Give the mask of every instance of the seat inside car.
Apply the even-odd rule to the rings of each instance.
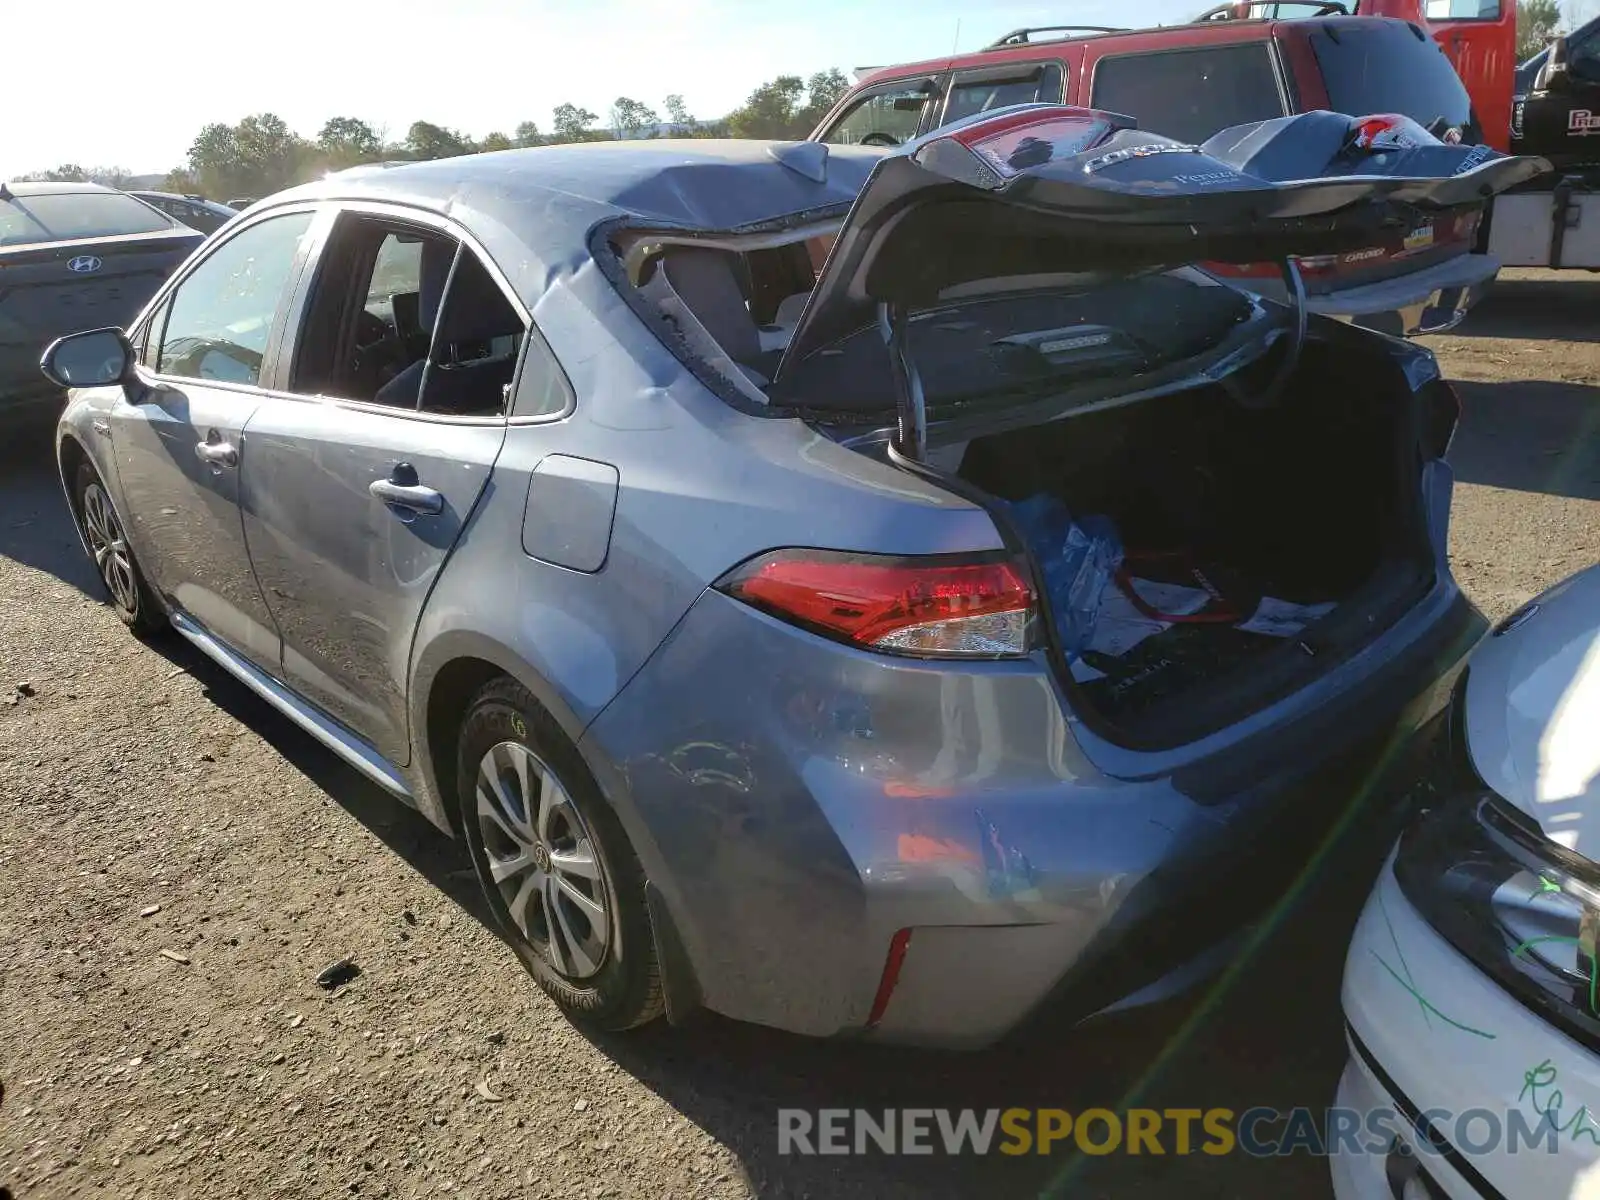
[[[405,368],[377,392],[376,402],[403,408],[417,408],[419,399],[427,410],[462,415],[493,415],[503,411],[505,388],[514,375],[518,340],[524,331],[523,322],[475,254],[464,250],[452,280],[451,267],[457,249],[454,242],[429,238],[421,248],[417,317],[422,328],[433,330],[431,354]]]
[[[661,267],[673,289],[726,354],[741,366],[758,370],[762,354],[760,329],[750,312],[745,292],[738,279],[736,254],[726,250],[672,245],[662,253]]]
[[[750,294],[755,285],[747,286],[753,255],[743,256],[730,250],[672,245],[662,252],[661,267],[673,290],[724,352],[759,385],[766,386],[810,293],[786,294],[783,290],[769,324],[762,324],[756,319]]]

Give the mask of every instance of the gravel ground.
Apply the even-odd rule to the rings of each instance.
[[[0,1002],[0,1180],[21,1200],[68,1196],[848,1196],[1023,1196],[1048,1191],[1123,1197],[1326,1195],[1325,1164],[1308,1158],[800,1159],[777,1156],[778,1106],[1113,1106],[1138,1089],[1146,1104],[1205,1107],[1328,1103],[1343,1057],[1336,995],[1345,939],[1385,843],[1382,827],[1360,828],[1322,860],[1309,885],[1231,987],[1213,997],[971,1056],[933,1055],[810,1042],[716,1019],[612,1041],[589,1041],[560,1019],[487,926],[464,855],[180,643],[148,648],[130,638],[99,599],[45,460],[45,442],[20,441],[0,464]],[[1492,615],[1600,556],[1600,285],[1588,277],[1516,272],[1459,335],[1434,340],[1450,375],[1461,382],[1467,417],[1453,453],[1460,481],[1451,547],[1460,578]],[[362,974],[331,994],[315,984],[318,971],[350,955]]]

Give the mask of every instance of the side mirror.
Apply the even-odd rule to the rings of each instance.
[[[124,382],[131,378],[134,359],[133,348],[120,328],[102,328],[71,334],[57,339],[46,350],[40,361],[41,372],[53,383],[65,389],[103,386]]]
[[[1569,90],[1571,81],[1568,71],[1567,56],[1567,43],[1565,37],[1557,37],[1551,44],[1546,61],[1536,75],[1533,86],[1534,91],[1544,92],[1549,91],[1561,92]]]

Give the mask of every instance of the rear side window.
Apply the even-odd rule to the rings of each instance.
[[[1473,123],[1469,95],[1440,46],[1430,38],[1419,38],[1408,24],[1396,22],[1349,23],[1341,24],[1336,38],[1321,30],[1312,31],[1309,39],[1325,81],[1331,110],[1352,115],[1393,112],[1407,116],[1428,128],[1442,119],[1445,128],[1469,129]]]
[[[957,74],[951,86],[942,122],[948,124],[979,113],[987,112],[1012,105],[1037,102],[1059,103],[1062,98],[1062,70],[1058,63],[1026,64],[1013,68],[993,68]]]
[[[1141,128],[1186,142],[1199,143],[1226,127],[1285,115],[1285,108],[1267,42],[1247,43],[1102,58],[1094,68],[1092,103],[1097,108],[1134,117]]]
[[[126,235],[173,229],[172,222],[149,206],[127,195],[111,192],[68,192],[31,195],[15,195],[8,201],[0,202],[0,245],[8,245]]]

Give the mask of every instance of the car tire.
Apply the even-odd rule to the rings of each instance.
[[[139,637],[148,638],[170,629],[170,623],[145,578],[126,537],[125,529],[100,476],[91,463],[83,462],[78,467],[75,483],[76,513],[84,539],[110,603],[120,619]]]
[[[499,678],[482,687],[469,703],[458,741],[457,790],[461,828],[486,899],[512,946],[544,992],[577,1024],[599,1031],[616,1032],[647,1024],[663,1012],[663,996],[646,900],[643,870],[619,822],[572,742],[525,688],[510,678]]]

